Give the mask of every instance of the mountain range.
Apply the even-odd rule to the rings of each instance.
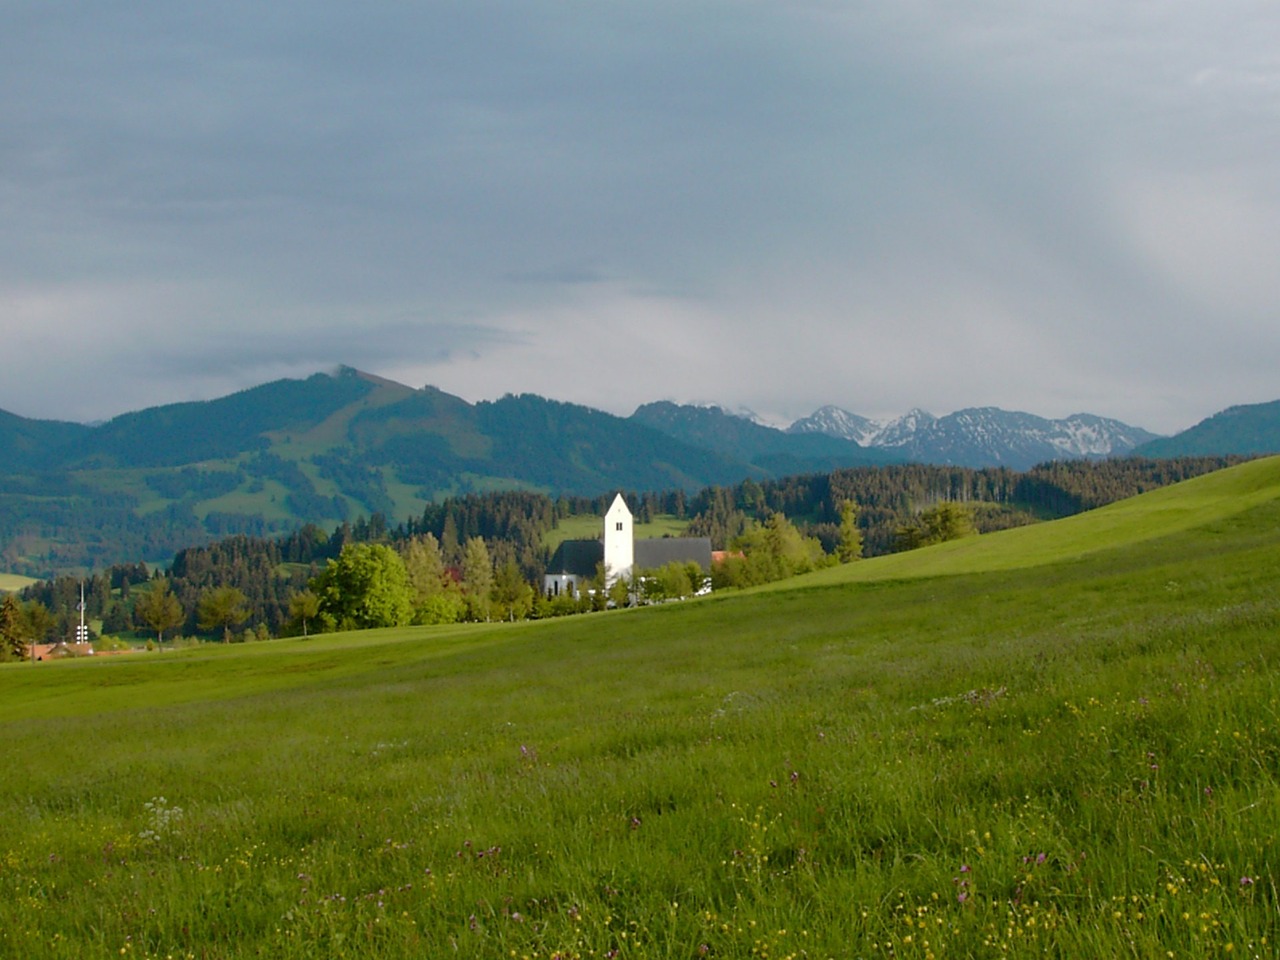
[[[1062,420],[1050,420],[1026,413],[1010,412],[991,407],[964,409],[940,418],[917,408],[893,420],[874,421],[828,405],[787,428],[790,434],[817,434],[844,438],[869,448],[895,454],[902,459],[916,462],[976,467],[1005,466],[1021,471],[1041,462],[1059,459],[1096,458],[1129,454],[1142,445],[1158,439],[1154,433],[1115,420],[1088,414],[1076,414]]]
[[[53,569],[103,565],[121,560],[166,560],[177,549],[236,532],[263,535],[308,523],[331,524],[378,512],[397,520],[420,514],[427,503],[445,496],[504,489],[593,496],[612,490],[693,490],[743,481],[909,461],[1022,469],[1044,460],[1130,454],[1253,453],[1280,449],[1280,402],[1225,411],[1178,437],[1162,439],[1119,421],[1083,414],[1056,421],[984,407],[936,417],[918,410],[884,423],[828,406],[782,430],[716,408],[660,402],[642,405],[629,418],[524,393],[473,404],[432,387],[417,389],[348,368],[300,379],[278,380],[214,400],[164,405],[122,415],[97,425],[30,419],[0,411],[0,569],[42,575]]]

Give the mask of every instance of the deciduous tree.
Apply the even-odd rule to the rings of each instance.
[[[322,572],[311,581],[310,588],[320,597],[320,615],[330,617],[340,629],[357,629],[408,625],[413,617],[412,592],[403,560],[395,550],[385,544],[347,543],[337,558],[330,561]]]
[[[186,615],[181,602],[170,591],[169,580],[162,578],[158,578],[151,581],[149,589],[136,600],[135,607],[135,616],[157,633],[157,642],[162,644],[164,631],[179,626],[185,621]]]
[[[291,617],[297,622],[301,624],[304,638],[308,636],[308,623],[316,619],[320,611],[320,601],[318,596],[310,590],[304,590],[291,595],[289,602],[289,609]]]
[[[235,587],[223,586],[208,590],[201,596],[197,608],[197,622],[201,629],[211,629],[222,628],[224,643],[231,641],[231,628],[244,622],[250,616],[246,605],[246,595]]]
[[[532,608],[534,597],[533,589],[524,579],[515,560],[509,560],[498,568],[494,575],[493,596],[497,615],[503,619],[514,620],[526,618]]]

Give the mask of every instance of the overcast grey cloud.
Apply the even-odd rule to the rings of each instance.
[[[990,404],[1054,417],[1084,410],[1171,432],[1231,404],[1276,399],[1280,345],[1280,8],[1267,2],[1051,3],[1030,0],[750,3],[435,2],[422,5],[330,3],[44,3],[0,2],[0,407],[23,415],[93,420],[150,404],[204,397],[344,363],[417,386],[430,383],[473,400],[526,390],[623,413],[650,399],[713,401],[792,419],[830,402],[870,416]]]

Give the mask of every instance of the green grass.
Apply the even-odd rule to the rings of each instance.
[[[819,582],[864,581],[1015,569],[1084,558],[1100,551],[1126,546],[1213,522],[1274,499],[1280,483],[1280,457],[1252,461],[1230,470],[1221,471],[1069,518],[1017,528],[990,535],[953,541],[923,550],[883,556],[846,568],[832,568],[816,577]]]
[[[297,520],[286,504],[290,490],[279,481],[267,478],[260,481],[260,489],[250,493],[248,483],[224,495],[199,501],[194,508],[197,516],[203,520],[212,512],[221,512],[250,515],[260,515],[266,520]]]
[[[21,590],[26,587],[39,582],[34,578],[28,577],[20,575],[7,573],[0,573],[0,592],[16,592]]]
[[[547,532],[543,542],[553,551],[563,540],[578,539],[595,539],[601,536],[603,529],[603,517],[579,515],[560,519],[556,528]],[[650,523],[634,523],[634,534],[636,539],[648,539],[668,536],[677,537],[684,536],[688,522],[673,515],[661,514],[654,516]]]
[[[392,516],[389,520],[400,521],[420,518],[430,502],[419,495],[420,486],[401,482],[391,471],[384,471],[387,494],[395,505]]]
[[[0,669],[0,888],[0,955],[20,957],[512,957],[1153,957],[1274,956],[1277,931],[1280,775],[1280,477],[1276,463],[1250,465],[1084,517],[927,551],[823,572],[774,590],[505,627],[418,628]]]

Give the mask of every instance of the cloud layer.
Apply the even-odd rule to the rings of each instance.
[[[431,383],[472,400],[525,390],[623,413],[650,399],[711,400],[789,419],[831,402],[866,415],[989,404],[1054,416],[1085,410],[1172,432],[1230,404],[1275,399],[1280,352],[1280,15],[1270,3],[1059,4],[987,0],[957,8],[918,0],[880,4],[707,2],[608,4],[445,2],[425,6],[231,2],[200,10],[166,3],[74,5],[10,3],[0,50],[0,408],[30,416],[95,419],[150,404],[217,395],[252,383],[346,363],[415,385]]]

